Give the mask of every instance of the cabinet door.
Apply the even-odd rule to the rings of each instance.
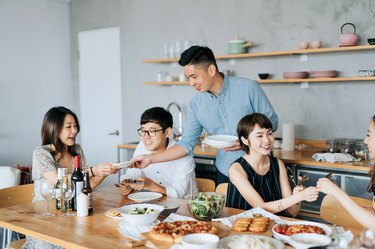
[[[313,170],[299,169],[298,166],[296,170],[297,176],[305,175],[309,177],[308,178],[304,183],[305,188],[306,187],[313,186],[315,187],[317,182],[320,178],[324,177],[331,171],[317,171]],[[319,214],[320,210],[321,202],[325,195],[324,193],[319,193],[318,199],[317,200],[313,202],[309,202],[303,201],[301,204],[301,211],[304,211]],[[338,175],[334,174],[335,180],[337,185],[341,187],[342,178],[341,175]]]
[[[372,193],[367,192],[367,188],[371,180],[372,179],[368,176],[355,176],[345,175],[344,177],[343,175],[342,189],[350,196],[358,197],[368,199],[372,199]]]

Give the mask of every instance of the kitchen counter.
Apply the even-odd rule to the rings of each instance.
[[[364,173],[369,171],[372,166],[368,161],[352,162],[343,162],[345,163],[338,162],[334,163],[324,162],[318,162],[312,159],[312,155],[316,153],[322,152],[321,148],[312,148],[304,150],[284,151],[280,149],[273,149],[273,155],[280,159],[287,164],[297,164],[308,165],[312,167],[323,168],[333,168],[339,170],[360,172]],[[216,158],[217,149],[207,145],[201,146],[203,145],[199,144],[194,148],[194,155],[197,156],[211,158]],[[138,144],[131,143],[126,144],[118,144],[117,147],[119,149],[135,149]]]

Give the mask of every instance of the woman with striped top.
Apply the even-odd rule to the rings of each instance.
[[[272,125],[269,119],[265,115],[258,113],[253,113],[242,118],[237,127],[237,132],[241,148],[247,153],[233,162],[229,169],[229,175],[230,181],[227,194],[227,206],[246,210],[258,206],[269,212],[285,215],[285,211],[294,217],[298,214],[300,207],[300,202],[304,200],[310,202],[315,201],[318,197],[318,192],[315,187],[304,188],[300,186],[295,187],[292,192],[285,167],[282,161],[270,155],[270,151],[273,145],[274,139],[272,131]]]

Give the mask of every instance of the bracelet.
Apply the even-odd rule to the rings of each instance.
[[[278,203],[278,209],[281,211],[285,209],[283,208],[281,200],[279,200]]]
[[[95,175],[93,171],[93,167],[90,167],[90,170],[93,177],[95,177]]]

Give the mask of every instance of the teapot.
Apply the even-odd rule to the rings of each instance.
[[[352,23],[346,23],[341,26],[341,34],[339,39],[340,41],[340,45],[343,46],[353,46],[357,45],[358,37],[355,33],[356,33],[356,28],[354,24]],[[350,25],[353,27],[354,31],[353,33],[343,33],[343,29],[345,25]]]
[[[247,53],[247,48],[251,47],[253,44],[252,42],[248,42],[243,40],[239,40],[237,36],[236,38],[237,39],[228,41],[228,53],[231,54],[238,54]]]

